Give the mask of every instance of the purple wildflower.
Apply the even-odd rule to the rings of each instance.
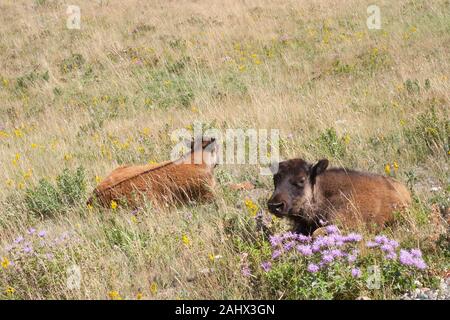
[[[297,234],[297,240],[300,242],[307,242],[311,241],[311,237],[300,234]]]
[[[358,257],[359,250],[355,249],[347,256],[347,261],[350,263],[352,263],[356,261],[357,259],[357,255]]]
[[[274,247],[275,247],[279,245],[282,241],[283,240],[280,235],[272,235],[269,240],[273,248]]]
[[[414,264],[414,260],[412,255],[406,250],[401,249],[400,251],[400,255],[399,259],[401,264],[405,265],[410,266]]]
[[[288,251],[292,249],[294,247],[295,243],[294,241],[290,241],[290,242],[284,244],[283,246],[286,251]]]
[[[334,246],[336,243],[336,239],[334,234],[331,235],[324,238],[324,245],[327,246]]]
[[[298,252],[305,256],[309,256],[313,254],[313,252],[311,248],[311,246],[307,245],[297,245],[296,249],[297,249]]]
[[[392,252],[389,252],[385,255],[386,259],[391,260],[395,260],[397,257],[397,255],[395,251],[390,251]]]
[[[31,246],[27,244],[23,249],[24,254],[25,253],[29,253],[32,252],[32,247],[29,247]]]
[[[366,243],[366,247],[370,248],[374,248],[379,246],[379,244],[375,242],[371,241],[369,241]]]
[[[382,245],[380,244],[384,244],[388,242],[389,242],[389,240],[386,236],[382,235],[379,235],[375,237],[374,240],[376,243]]]
[[[362,236],[359,234],[353,233],[348,234],[345,238],[344,236],[344,242],[358,242],[362,240]]]
[[[315,253],[320,251],[320,245],[317,244],[313,244],[311,248],[314,254]]]
[[[251,276],[251,272],[249,267],[247,266],[243,266],[241,270],[242,275],[246,277],[247,277]]]
[[[393,240],[389,240],[388,243],[390,245],[394,248],[396,248],[400,245],[399,244],[397,241]]]
[[[39,232],[38,235],[40,237],[45,237],[46,233],[46,232],[47,231],[43,230]]]
[[[359,278],[361,275],[361,270],[357,268],[353,268],[351,271],[352,276],[356,278]]]
[[[313,273],[315,273],[319,271],[319,266],[315,264],[311,263],[310,263],[307,268],[307,271]]]
[[[414,262],[414,266],[419,269],[422,270],[426,269],[427,267],[426,263],[421,259],[416,259]]]
[[[322,262],[326,264],[328,264],[332,262],[333,262],[334,258],[332,255],[327,253],[328,254],[324,254],[322,257]]]
[[[20,236],[13,241],[16,243],[21,243],[24,239],[24,237],[22,236]]]
[[[391,252],[395,249],[389,244],[384,244],[379,248],[383,251],[387,253]]]
[[[272,265],[270,261],[266,261],[268,262],[263,262],[261,265],[262,269],[266,272],[270,271]]]
[[[333,249],[332,251],[331,249],[331,254],[334,258],[338,258],[343,256],[343,252],[341,250],[337,249]]]
[[[409,252],[406,250],[401,249],[400,251],[400,255],[399,259],[401,264],[409,266],[413,266],[421,270],[426,269],[427,267],[426,263],[424,261],[421,256],[422,255],[419,249],[413,249]]]
[[[411,249],[410,251],[413,257],[416,258],[421,258],[422,256],[422,252],[418,249]]]
[[[281,250],[277,250],[273,251],[272,255],[272,259],[274,260],[278,258],[282,253]]]
[[[30,235],[34,234],[36,231],[36,229],[31,227],[31,228],[28,229],[27,233]]]
[[[334,234],[339,233],[339,229],[334,225],[330,225],[326,227],[326,230],[328,234]]]
[[[293,239],[294,239],[298,236],[296,234],[290,231],[288,232],[287,232],[282,236],[284,240]]]

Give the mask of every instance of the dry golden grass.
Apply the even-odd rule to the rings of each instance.
[[[109,1],[5,0],[0,5],[0,160],[2,167],[0,174],[0,258],[4,255],[3,248],[30,227],[47,230],[52,236],[69,230],[80,240],[75,245],[61,249],[53,267],[33,266],[12,278],[0,273],[0,298],[8,286],[14,287],[16,298],[108,298],[108,292],[117,291],[123,298],[135,298],[139,291],[147,298],[256,298],[273,297],[267,292],[257,292],[239,272],[239,252],[225,226],[229,220],[238,221],[239,236],[247,236],[245,200],[246,192],[230,192],[225,183],[250,180],[258,186],[263,197],[253,197],[261,208],[271,187],[270,178],[258,176],[256,168],[249,166],[222,166],[216,171],[220,185],[215,204],[160,210],[144,207],[135,218],[124,207],[109,211],[85,208],[84,201],[44,219],[28,211],[24,198],[26,189],[35,186],[42,177],[52,182],[65,168],[86,168],[87,194],[96,184],[96,177],[103,177],[120,164],[168,160],[172,145],[169,133],[197,121],[220,128],[275,128],[281,130],[283,158],[302,157],[311,161],[326,156],[335,164],[383,173],[389,163],[393,174],[412,187],[417,204],[410,217],[391,232],[396,238],[422,245],[435,227],[429,216],[431,202],[446,207],[449,202],[448,138],[450,129],[448,111],[450,96],[450,5],[448,0],[420,1],[380,1],[382,30],[368,30],[366,8],[374,1],[207,1]],[[66,7],[75,3],[81,7],[81,30],[66,29]],[[66,269],[73,264],[81,266],[82,284],[80,290],[67,290]],[[440,268],[448,268],[448,255],[435,251]],[[433,107],[436,114],[435,120],[420,120],[423,114],[429,115]],[[220,259],[210,259],[210,255],[221,255]],[[42,267],[48,276],[41,279]],[[383,297],[390,298],[388,289]]]

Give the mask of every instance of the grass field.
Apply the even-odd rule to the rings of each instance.
[[[0,299],[243,299],[308,299],[313,298],[338,299],[365,296],[375,299],[394,299],[420,286],[436,288],[448,272],[450,262],[448,229],[450,193],[449,159],[450,49],[450,2],[446,0],[372,1],[340,0],[252,1],[112,1],[4,0],[0,3],[0,227]],[[135,212],[120,206],[109,210],[86,207],[85,202],[95,185],[117,166],[128,163],[162,162],[168,159],[173,145],[169,133],[180,128],[190,129],[195,121],[223,130],[230,128],[280,129],[282,158],[302,157],[311,161],[326,157],[335,166],[343,166],[394,176],[409,186],[415,199],[412,208],[383,233],[407,248],[420,248],[428,268],[415,271],[396,262],[387,262],[377,253],[366,255],[358,262],[362,277],[348,277],[348,270],[337,262],[331,272],[307,273],[304,260],[289,258],[273,264],[271,272],[264,272],[260,266],[271,254],[267,235],[281,233],[289,228],[285,221],[273,218],[264,209],[272,188],[271,177],[259,175],[256,165],[222,165],[216,168],[217,194],[214,203],[162,209],[148,205]],[[384,272],[381,287],[375,290],[367,288],[365,267],[378,264]],[[381,30],[369,30],[366,24],[368,5],[377,4],[381,11]],[[67,5],[78,5],[81,10],[81,29],[67,29]],[[234,191],[229,185],[249,181],[257,188],[249,191]],[[255,216],[258,211],[268,221],[263,233]],[[372,236],[368,230],[359,230],[367,239]]]

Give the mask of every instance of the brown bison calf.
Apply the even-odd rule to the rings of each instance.
[[[96,202],[105,207],[110,207],[113,201],[120,202],[125,202],[132,207],[136,207],[146,198],[150,200],[155,204],[164,205],[184,203],[192,201],[205,201],[213,199],[213,189],[215,182],[213,174],[213,170],[216,164],[216,155],[217,147],[214,139],[203,138],[202,143],[191,143],[191,151],[176,161],[169,161],[155,165],[125,166],[116,169],[94,189],[92,197],[88,201],[88,205]]]
[[[310,234],[323,224],[321,220],[331,223],[340,222],[347,227],[353,227],[362,222],[370,226],[375,225],[380,227],[393,220],[393,212],[403,209],[411,203],[411,197],[407,188],[397,180],[380,175],[350,170],[343,168],[331,168],[327,170],[329,160],[323,159],[313,166],[300,158],[279,162],[278,171],[273,175],[275,190],[268,202],[268,210],[276,216],[289,218],[294,224],[295,231],[305,234]]]

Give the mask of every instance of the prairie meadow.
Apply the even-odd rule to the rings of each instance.
[[[0,13],[0,299],[358,299],[398,299],[418,289],[437,290],[442,297],[449,276],[450,132],[450,0],[357,1],[353,0],[213,1],[1,0]],[[290,224],[269,214],[265,207],[273,188],[272,177],[260,175],[257,165],[218,165],[214,202],[162,208],[147,203],[135,211],[114,202],[108,210],[85,204],[95,186],[115,168],[127,164],[157,163],[168,160],[173,143],[170,133],[181,128],[191,130],[196,122],[206,128],[277,129],[280,133],[280,154],[283,159],[301,157],[312,162],[327,157],[332,165],[358,169],[395,177],[410,188],[413,198],[413,205],[378,235],[365,230],[330,229],[322,248],[330,248],[326,269],[315,263],[322,251],[308,251],[311,240],[289,233]],[[369,5],[377,5],[381,20],[380,28],[368,28]],[[73,28],[69,6],[79,7],[79,28]],[[340,240],[346,248],[332,253]]]

